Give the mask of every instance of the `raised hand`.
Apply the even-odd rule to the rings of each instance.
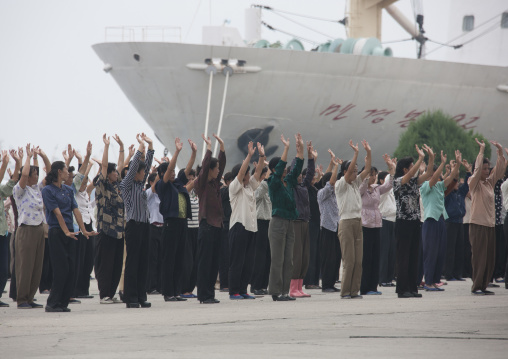
[[[303,150],[303,148],[304,143],[302,137],[300,133],[297,133],[295,136],[297,148],[300,146]]]
[[[328,153],[330,154],[331,158],[332,162],[333,160],[335,157],[335,156],[334,152],[330,149],[328,149]]]
[[[114,140],[118,143],[120,147],[123,147],[124,144],[123,143],[119,136],[116,133],[113,137]]]
[[[3,150],[1,153],[2,158],[2,162],[7,162],[8,164],[9,160],[9,152],[7,150]]]
[[[415,144],[415,147],[417,152],[419,156],[419,157],[423,159],[425,156],[425,154],[423,150],[419,148],[417,144]]]
[[[495,146],[498,150],[498,153],[502,153],[503,149],[501,145],[496,141],[490,141],[491,144]]]
[[[251,140],[248,144],[248,154],[249,156],[253,156],[255,152],[256,148],[254,146],[252,141]]]
[[[34,146],[32,147],[34,159],[37,159],[37,157],[39,153],[39,146]]]
[[[312,156],[315,161],[317,160],[318,154],[317,150],[315,150],[312,146]]]
[[[211,146],[211,141],[210,137],[205,137],[204,133],[203,135],[202,133],[202,137],[204,141],[207,145],[208,146],[212,147]]]
[[[479,145],[481,150],[484,150],[485,148],[485,144],[483,140],[480,143],[479,141],[476,137],[475,140],[478,145]]]
[[[366,140],[362,140],[361,142],[364,148],[367,152],[370,152],[371,150],[371,148],[369,144]]]
[[[334,165],[334,166],[338,166],[342,164],[342,162],[339,158],[335,157],[333,157],[332,161]]]
[[[132,143],[129,147],[129,156],[132,157],[134,155],[135,151],[134,143],[133,145]]]
[[[472,170],[472,165],[468,163],[469,162],[465,159],[462,160],[462,165],[465,167],[467,172],[471,172]]]
[[[34,152],[34,148],[31,149],[30,143],[29,142],[26,146],[26,153],[28,158],[29,158],[33,157],[35,150]]]
[[[213,133],[213,137],[218,141],[221,146],[224,146],[224,142],[218,135],[214,134]]]
[[[352,138],[349,142],[350,147],[355,151],[353,152],[359,152],[359,149],[358,142],[355,146],[353,143]]]
[[[283,134],[281,134],[281,138],[280,136],[282,142],[284,145],[284,147],[288,147],[290,146],[290,142],[289,138],[285,139]]]
[[[459,167],[462,162],[462,155],[460,151],[458,150],[455,151],[455,156],[457,164],[459,164]]]
[[[110,137],[107,137],[105,132],[103,135],[103,141],[106,146],[109,146],[110,144]]]
[[[383,156],[383,158],[389,169],[395,168],[396,166],[396,161],[394,164],[394,161],[389,157],[391,156],[385,153]]]
[[[82,157],[76,149],[73,149],[73,156],[77,158],[78,159],[78,163],[82,163]]]
[[[175,147],[177,152],[180,152],[182,150],[183,146],[182,142],[181,142],[180,138],[177,137],[175,140]]]
[[[91,141],[88,141],[86,151],[86,156],[90,157],[92,153],[92,145]]]
[[[151,145],[149,144],[153,144],[152,138],[151,140],[144,132],[143,134],[142,132],[141,137],[143,140],[144,141],[148,144]]]
[[[429,154],[429,158],[434,158],[435,155],[432,148],[431,149],[428,145],[424,144],[422,148],[423,150]]]
[[[188,139],[188,142],[191,148],[192,152],[197,152],[197,145],[190,139]]]
[[[24,155],[24,151],[22,147],[18,147],[18,155],[21,161],[23,159]]]
[[[21,162],[21,158],[23,157],[19,156],[18,151],[17,153],[15,149],[9,151],[10,155],[15,161],[16,163]]]
[[[74,151],[71,145],[72,144],[68,144],[67,152],[69,157],[70,158],[72,159],[74,155]]]
[[[153,160],[159,164],[160,166],[162,164],[161,160],[160,160],[155,157],[153,157]]]
[[[264,146],[259,142],[257,142],[257,146],[258,152],[259,157],[265,157]]]
[[[94,161],[100,166],[102,166],[102,161],[99,160],[95,158],[92,158],[92,161]]]

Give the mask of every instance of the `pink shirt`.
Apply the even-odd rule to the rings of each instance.
[[[368,184],[369,180],[368,176],[362,183],[359,188],[362,201],[362,208],[361,212],[362,222],[362,226],[370,228],[378,228],[382,227],[382,216],[379,209],[380,195],[386,193],[392,189],[393,181],[386,179],[383,185],[373,184],[370,188]]]
[[[483,154],[478,154],[475,165],[475,171],[468,181],[472,203],[471,201],[470,223],[490,227],[495,227],[495,200],[494,187],[496,182],[504,176],[506,165],[504,157],[498,154],[497,162],[495,167],[491,172],[489,177],[483,181],[481,179],[481,172],[483,160]]]

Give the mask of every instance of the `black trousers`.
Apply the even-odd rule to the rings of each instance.
[[[207,223],[206,219],[202,219],[200,222],[198,236],[198,251],[197,255],[198,259],[197,285],[198,289],[198,300],[202,301],[215,298],[215,284],[219,267],[219,257],[221,249],[221,228],[214,227]]]
[[[341,259],[341,249],[337,231],[331,231],[322,227],[320,236],[321,240],[321,265],[322,285],[322,289],[333,288],[338,278]]]
[[[419,250],[421,242],[421,222],[418,220],[408,220],[396,219],[395,233],[397,244],[396,254],[397,274],[396,293],[413,292],[417,292],[418,270],[418,263]]]
[[[462,272],[464,265],[464,227],[463,223],[446,222],[447,240],[447,244],[445,264],[443,274],[447,280],[454,278],[457,279],[462,279]]]
[[[508,214],[505,216],[503,228],[504,230],[504,236],[506,243],[506,248],[508,248]],[[508,258],[506,262],[505,273],[505,277],[504,275],[505,283],[505,289],[508,284]]]
[[[159,227],[150,223],[149,230],[149,263],[147,283],[147,292],[151,292],[155,290],[161,293],[162,289],[162,281],[161,277],[162,273],[162,260],[163,256],[162,243],[162,236],[163,226]]]
[[[230,262],[229,273],[229,294],[231,295],[247,293],[247,287],[252,274],[254,255],[254,238],[255,232],[247,231],[241,223],[235,223],[229,231]]]
[[[180,295],[182,290],[182,284],[183,264],[185,249],[185,244],[187,233],[187,219],[183,218],[165,218],[162,234],[162,250],[163,254],[161,270],[162,268],[162,295],[171,297]]]
[[[265,220],[257,219],[258,232],[255,233],[254,244],[254,260],[251,283],[251,291],[256,290],[267,289],[268,285],[271,261],[270,245],[268,235],[268,231],[270,220]]]
[[[428,285],[439,283],[442,275],[446,254],[446,242],[447,238],[446,229],[446,224],[442,215],[437,221],[430,217],[426,219],[422,226],[422,237],[423,259],[425,282]]]
[[[230,258],[229,249],[229,221],[223,223],[223,227],[220,234],[220,243],[219,266],[219,274],[220,288],[223,289],[228,288],[229,282],[229,262]]]
[[[496,249],[495,264],[493,278],[504,277],[505,273],[506,263],[506,248],[504,235],[503,230],[503,225],[495,225],[496,237]]]
[[[304,285],[319,285],[320,272],[321,262],[320,253],[321,249],[320,230],[320,223],[315,221],[310,221],[309,224],[310,246],[309,267],[306,275],[303,282]]]
[[[78,238],[76,253],[76,269],[74,297],[88,295],[89,293],[90,277],[93,267],[93,237],[86,238],[84,235],[80,234],[76,237]],[[92,222],[84,224],[87,231],[93,231]]]
[[[48,240],[51,262],[53,270],[53,281],[51,291],[47,299],[47,306],[54,308],[66,308],[68,304],[74,289],[75,279],[76,240],[68,237],[65,234],[60,228],[51,228],[49,231],[49,236]]]
[[[396,250],[395,227],[395,222],[390,221],[382,219],[382,224],[380,240],[380,249],[379,272],[379,284],[386,283],[391,283],[395,276],[395,266]]]
[[[187,228],[187,238],[185,244],[185,250],[183,268],[182,293],[192,293],[196,286],[197,274],[197,252],[198,228]]]
[[[360,290],[361,294],[365,294],[368,292],[372,291],[376,292],[379,279],[380,244],[381,228],[372,228],[362,227],[363,233],[363,249],[362,272],[361,286]]]
[[[9,253],[9,237],[2,235],[0,235],[0,298],[2,297],[2,293],[5,287],[8,277],[8,273],[9,263],[8,259]],[[5,215],[2,212],[1,215]]]
[[[463,225],[464,241],[464,255],[462,275],[463,278],[472,278],[472,252],[471,245],[469,237],[469,223],[464,223]]]
[[[123,259],[124,241],[125,240],[111,237],[101,232],[97,237],[97,248],[95,260],[95,272],[100,296],[100,300],[106,297],[114,298],[122,273]]]
[[[51,290],[53,276],[51,263],[50,259],[49,248],[48,238],[45,238],[45,245],[43,263],[41,279],[40,281],[39,288],[40,293],[41,293],[46,290]]]
[[[7,240],[8,251],[8,255],[12,255],[10,262],[12,264],[11,279],[9,287],[9,298],[13,299],[15,302],[17,299],[17,288],[16,284],[17,280],[16,281],[15,260],[15,253],[16,249],[15,236],[15,232],[14,235],[4,237],[8,239]],[[12,245],[12,253],[10,250],[10,245]]]
[[[148,269],[148,242],[149,224],[131,220],[126,223],[125,235],[126,249],[127,253],[125,265],[124,280],[124,302],[129,303],[138,303],[147,301],[146,284]]]

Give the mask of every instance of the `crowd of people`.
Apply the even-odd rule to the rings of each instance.
[[[451,161],[441,150],[440,166],[434,165],[435,153],[429,146],[415,147],[419,158],[405,157],[398,160],[385,154],[386,171],[380,171],[372,165],[372,149],[367,141],[360,142],[366,154],[363,166],[359,171],[360,146],[349,141],[353,159],[341,160],[329,149],[330,160],[326,169],[316,163],[318,155],[310,140],[305,144],[300,134],[295,134],[296,156],[287,166],[291,140],[280,135],[284,150],[280,157],[266,158],[263,144],[248,142],[246,158],[225,174],[226,156],[223,139],[214,135],[220,147],[218,158],[212,157],[212,140],[203,135],[206,152],[200,165],[194,168],[198,145],[189,139],[190,158],[185,168],[176,171],[177,160],[184,147],[180,139],[176,139],[172,157],[156,159],[152,141],[145,133],[137,134],[138,149],[132,145],[126,150],[119,136],[113,136],[120,149],[117,164],[109,160],[110,137],[103,135],[103,159],[91,159],[92,144],[88,142],[84,158],[70,144],[63,154],[63,160],[51,163],[42,149],[30,145],[1,153],[0,184],[8,171],[9,179],[0,186],[0,297],[10,274],[9,295],[20,309],[44,308],[33,299],[37,291],[48,295],[45,312],[70,312],[68,305],[93,296],[89,292],[91,276],[95,272],[101,304],[124,303],[127,308],[149,308],[148,295],[162,295],[166,302],[180,302],[195,298],[204,304],[217,304],[216,290],[228,292],[230,300],[252,300],[268,294],[275,301],[290,301],[311,297],[310,290],[339,294],[341,299],[361,299],[366,295],[382,295],[381,288],[394,287],[399,298],[422,298],[420,291],[442,292],[448,282],[472,279],[471,293],[477,296],[494,294],[488,287],[508,286],[507,244],[508,236],[508,173],[502,145],[491,140],[498,152],[494,168],[484,155],[485,143],[477,140],[480,152],[471,166],[458,150]],[[39,157],[43,162],[44,178],[39,178]],[[97,175],[90,175],[95,161],[98,165]],[[14,170],[7,169],[11,157],[15,164]],[[75,157],[78,163],[77,171],[71,164]],[[7,303],[0,301],[0,307],[9,307]],[[465,178],[459,176],[464,166]]]

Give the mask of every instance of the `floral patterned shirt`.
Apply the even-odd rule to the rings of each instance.
[[[402,185],[401,182],[403,177],[398,177],[393,180],[393,188],[396,202],[397,210],[396,218],[406,220],[420,220],[420,195],[418,181],[418,177],[411,178],[406,184]]]

